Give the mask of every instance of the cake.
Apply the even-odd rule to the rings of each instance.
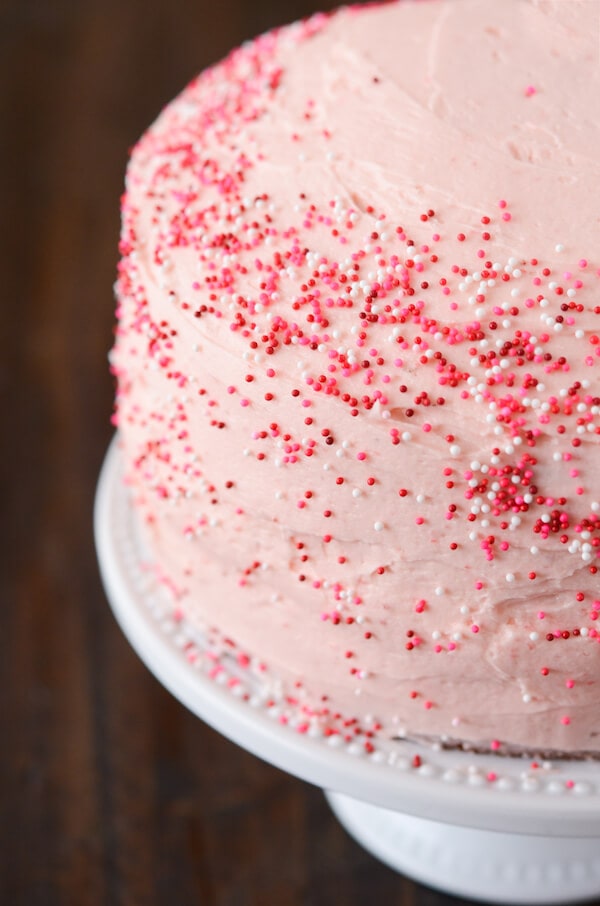
[[[200,75],[161,114],[133,150],[123,197],[116,342],[110,358],[118,386],[115,417],[126,479],[156,577],[172,597],[174,611],[205,633],[217,656],[225,649],[293,711],[297,729],[346,736],[372,752],[379,738],[409,738],[495,751],[576,755],[600,753],[600,476],[600,218],[599,3],[582,0],[401,0],[343,9],[264,34]]]

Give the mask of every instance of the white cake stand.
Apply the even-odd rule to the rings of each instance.
[[[194,713],[231,740],[274,765],[325,789],[329,803],[346,830],[381,861],[421,882],[453,894],[493,903],[568,903],[600,896],[600,765],[590,762],[534,762],[524,759],[438,750],[402,741],[381,741],[369,756],[362,746],[344,744],[338,736],[324,736],[317,726],[299,733],[293,717],[285,724],[285,701],[272,705],[273,689],[256,675],[222,659],[216,672],[205,638],[173,615],[171,602],[145,565],[143,542],[121,475],[119,452],[114,442],[100,476],[95,509],[95,533],[100,566],[108,597],[118,622],[136,652],[165,687]]]

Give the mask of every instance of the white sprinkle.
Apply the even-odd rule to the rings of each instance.
[[[384,523],[380,521],[376,521],[373,526],[375,531],[379,532],[383,530],[384,526]]]

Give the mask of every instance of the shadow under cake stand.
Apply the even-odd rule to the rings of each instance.
[[[101,572],[112,610],[133,648],[162,684],[195,714],[237,744],[274,765],[324,789],[331,808],[347,831],[370,852],[393,868],[425,884],[453,894],[496,903],[567,903],[600,896],[600,765],[592,762],[560,761],[535,763],[526,759],[440,750],[404,741],[380,740],[370,755],[361,744],[344,742],[339,735],[325,736],[317,725],[299,733],[293,714],[287,722],[285,701],[273,703],[273,687],[247,669],[241,671],[234,657],[222,656],[217,667],[208,641],[192,627],[174,618],[172,601],[148,569],[139,524],[123,479],[117,440],[107,454],[98,485],[95,510],[95,536]]]

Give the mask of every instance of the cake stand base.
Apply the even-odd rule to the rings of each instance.
[[[600,853],[597,840],[592,838],[552,837],[498,832],[467,828],[411,816],[372,805],[336,792],[326,792],[326,796],[335,815],[351,836],[372,854],[392,868],[422,883],[455,895],[498,904],[570,904],[600,897]]]

